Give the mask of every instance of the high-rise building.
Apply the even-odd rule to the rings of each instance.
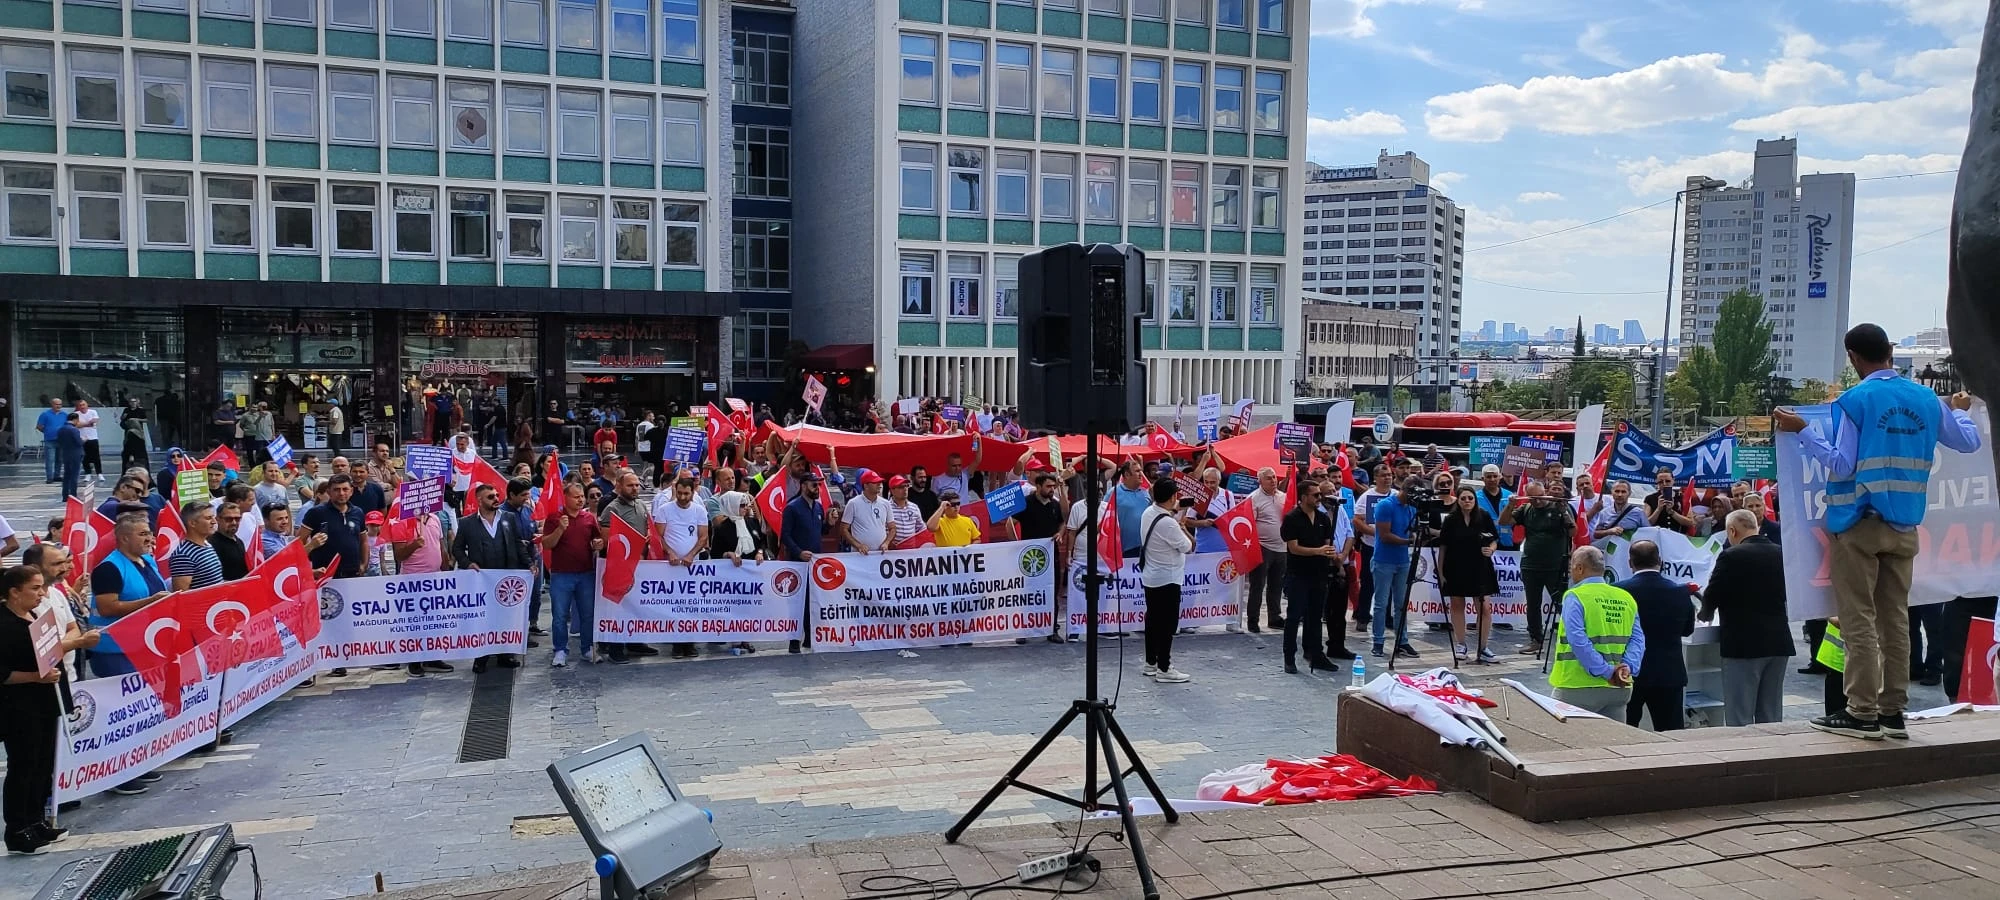
[[[1377,309],[1394,309],[1419,314],[1416,356],[1441,361],[1459,347],[1464,244],[1464,215],[1456,203],[1430,186],[1430,165],[1410,152],[1392,155],[1384,149],[1374,164],[1331,168],[1311,165],[1305,189],[1304,290],[1353,302],[1366,302]],[[1455,366],[1437,365],[1422,368],[1412,377],[1419,384],[1448,384],[1457,377]]]
[[[1598,323],[1593,326],[1591,342],[1601,345],[1614,345],[1619,342],[1620,334],[1617,330],[1606,324]]]
[[[1626,319],[1623,324],[1622,343],[1629,345],[1643,345],[1647,343],[1641,323],[1635,319]]]
[[[1375,309],[1367,305],[1309,299],[1302,306],[1303,327],[1299,377],[1304,395],[1318,397],[1351,396],[1357,387],[1376,387],[1385,396],[1394,384],[1406,384],[1411,373],[1409,357],[1416,337],[1417,314]]]
[[[86,4],[14,3],[0,17],[0,66],[7,70],[1,162],[0,393],[27,408],[82,392],[106,407],[135,396],[151,409],[154,445],[200,441],[217,406],[269,401],[280,434],[299,450],[347,447],[359,436],[439,437],[450,425],[426,421],[421,400],[431,389],[529,418],[548,403],[664,409],[730,393],[742,263],[763,270],[753,288],[784,292],[789,257],[779,239],[738,250],[730,174],[745,171],[733,141],[731,90],[758,91],[759,69],[733,81],[731,2],[604,3],[539,0],[229,0],[103,0]],[[412,418],[379,421],[385,406]]]
[[[1501,333],[1501,340],[1511,342],[1519,339],[1519,330],[1515,323],[1507,322],[1502,324]]]
[[[1485,320],[1482,324],[1480,331],[1478,333],[1480,340],[1490,342],[1499,339],[1496,329],[1496,324],[1494,320]]]
[[[1063,242],[1129,242],[1147,253],[1145,318],[1138,339],[1151,364],[1146,402],[1157,417],[1207,392],[1255,399],[1262,417],[1287,413],[1298,354],[1300,186],[1305,174],[1307,16],[1306,0],[1247,3],[1092,2],[1087,18],[1079,3],[814,0],[798,4],[796,34],[812,49],[795,59],[795,134],[812,152],[795,156],[797,258],[811,293],[801,293],[792,332],[820,359],[867,365],[874,397],[937,395],[1005,404],[1017,402],[1018,267],[1022,254]]]
[[[1845,362],[1842,340],[1848,321],[1855,179],[1852,173],[1797,175],[1797,140],[1757,141],[1752,178],[1746,186],[1704,188],[1714,180],[1699,176],[1689,176],[1682,234],[1679,338],[1683,347],[1712,344],[1719,304],[1733,292],[1746,291],[1759,298],[1774,329],[1771,345],[1777,359],[1776,375],[1794,380],[1836,381]]]

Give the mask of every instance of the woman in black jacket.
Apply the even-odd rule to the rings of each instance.
[[[1457,492],[1455,507],[1444,519],[1436,541],[1439,559],[1439,593],[1445,597],[1454,640],[1454,660],[1468,657],[1465,607],[1468,600],[1476,603],[1478,649],[1476,659],[1482,663],[1493,663],[1497,659],[1488,647],[1492,624],[1489,598],[1498,593],[1497,574],[1491,557],[1498,547],[1498,529],[1489,513],[1478,507],[1476,491],[1465,486]]]
[[[30,627],[45,596],[43,575],[37,567],[22,565],[0,572],[0,596],[4,596],[5,610],[0,612],[0,701],[0,721],[5,721],[4,738],[8,764],[4,787],[5,849],[19,853],[33,853],[61,837],[61,832],[49,827],[43,817],[52,793],[61,715],[57,689],[64,676],[60,662],[45,675],[41,671]]]

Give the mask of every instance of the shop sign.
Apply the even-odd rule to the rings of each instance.
[[[530,337],[528,324],[518,320],[500,319],[457,318],[443,316],[433,316],[424,325],[422,333],[434,337],[495,338],[523,339]]]
[[[468,360],[441,359],[424,362],[420,368],[420,377],[428,378],[435,377],[485,377],[492,374],[492,367],[485,363]]]
[[[667,357],[663,354],[607,354],[598,356],[596,365],[600,368],[663,368],[668,366]]]
[[[682,322],[643,322],[631,323],[586,324],[572,326],[572,334],[577,341],[609,341],[632,340],[652,341],[661,340],[699,340],[696,328],[690,324]]]

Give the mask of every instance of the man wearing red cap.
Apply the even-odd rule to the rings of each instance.
[[[891,549],[899,538],[893,521],[891,501],[881,496],[884,480],[879,474],[867,469],[860,474],[861,493],[847,501],[844,512],[836,526],[839,538],[845,545],[862,554]]]
[[[926,516],[922,512],[921,507],[910,499],[910,479],[900,474],[888,479],[890,526],[897,541],[905,540],[925,529]]]

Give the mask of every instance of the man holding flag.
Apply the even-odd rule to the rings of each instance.
[[[91,612],[86,619],[90,629],[101,632],[120,619],[171,597],[168,584],[151,553],[153,536],[145,514],[136,512],[121,515],[116,522],[114,533],[115,549],[88,575],[93,593]],[[121,645],[110,635],[102,634],[96,646],[87,652],[89,673],[96,678],[132,674],[137,670]],[[112,793],[128,795],[144,793],[147,785],[161,779],[160,773],[152,772],[110,789]]]
[[[820,495],[821,478],[817,470],[805,468],[795,482],[798,491],[784,505],[780,521],[781,558],[789,561],[810,562],[821,548],[824,535],[824,512]],[[811,621],[801,620],[803,646],[810,646]],[[796,654],[801,652],[802,640],[792,640],[787,651]],[[781,489],[785,479],[781,477],[774,486],[767,486],[766,491]],[[810,618],[809,606],[805,612]]]

